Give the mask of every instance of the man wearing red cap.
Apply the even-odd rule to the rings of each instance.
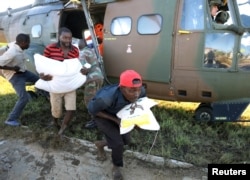
[[[129,143],[130,138],[129,133],[121,135],[120,132],[120,124],[121,120],[116,115],[123,107],[129,104],[134,103],[138,99],[146,96],[146,92],[144,87],[142,85],[142,79],[140,75],[136,71],[132,70],[127,70],[122,72],[120,76],[120,80],[119,84],[115,84],[106,86],[100,89],[89,103],[88,108],[89,113],[93,115],[98,128],[105,136],[105,140],[94,142],[98,149],[98,157],[101,161],[106,159],[104,148],[107,145],[112,151],[112,156],[111,154],[113,165],[113,179],[122,179],[122,175],[119,168],[123,166],[123,146]]]

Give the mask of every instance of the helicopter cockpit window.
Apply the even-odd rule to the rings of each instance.
[[[240,55],[239,57],[238,66],[240,70],[246,71],[250,71],[250,34],[249,32],[245,32],[241,37]],[[239,10],[240,16],[241,25],[246,28],[250,28],[250,10],[249,12],[250,6],[250,1],[248,0],[235,0],[237,1],[237,5]]]
[[[42,26],[39,24],[32,26],[31,31],[32,38],[40,38],[42,34]]]
[[[162,24],[162,16],[161,16],[157,14],[152,14],[154,15],[145,15],[141,16],[138,20],[138,33],[141,34],[156,34],[160,32]]]
[[[246,71],[250,71],[250,33],[244,33],[241,40],[240,56],[239,65],[238,64],[239,68],[240,69]]]
[[[208,5],[209,9],[208,16],[210,17],[211,21],[206,21],[208,22],[208,24],[207,24],[210,29],[221,30],[226,30],[233,31],[237,33],[238,33],[237,27],[236,24],[236,17],[232,10],[234,9],[234,5],[231,1],[219,0],[208,0]],[[219,3],[220,1],[220,4],[216,4]],[[211,24],[209,24],[210,22],[211,22]],[[209,19],[208,17],[207,19]],[[215,3],[212,3],[213,2]]]
[[[250,28],[250,10],[249,12],[250,6],[250,1],[248,0],[237,0],[237,3],[239,10],[241,23],[243,27]]]
[[[232,65],[233,52],[235,40],[235,36],[233,34],[229,33],[208,33],[206,36],[205,42],[204,59],[203,66],[207,68],[230,68]]]
[[[111,25],[111,33],[114,35],[126,35],[130,33],[132,26],[132,19],[129,17],[116,17],[116,18],[112,20]]]
[[[184,0],[184,2],[182,12],[181,27],[179,28],[186,30],[200,30],[204,29],[204,11],[203,0]]]
[[[215,0],[208,0],[208,9],[207,18],[208,28],[212,32],[205,34],[205,45],[204,52],[203,67],[208,68],[227,69],[232,67],[233,62],[234,50],[236,38],[235,33],[231,32],[228,27],[233,24],[234,24],[235,20],[235,16],[231,13],[230,9],[232,9],[233,5],[231,1]]]

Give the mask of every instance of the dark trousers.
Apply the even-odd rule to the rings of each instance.
[[[113,164],[121,167],[123,166],[123,151],[124,145],[125,145],[129,144],[130,140],[130,135],[129,133],[121,135],[120,132],[119,126],[115,123],[112,121],[105,119],[95,117],[94,119],[96,123],[98,128],[105,136],[107,142],[108,148],[110,148],[112,151],[112,156],[111,154]]]

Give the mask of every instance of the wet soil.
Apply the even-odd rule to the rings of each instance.
[[[83,145],[82,143],[69,141],[66,143],[66,147],[58,148],[56,149],[50,148],[43,142],[33,142],[27,143],[27,141],[20,139],[6,139],[0,138],[0,180],[14,180],[18,179],[23,180],[112,180],[112,172],[111,174],[112,165],[110,157],[110,152],[106,148],[108,160],[102,162],[97,160],[97,151],[93,143],[88,142]],[[130,155],[124,157],[124,166],[122,169],[122,173],[124,177],[124,180],[178,180],[194,180],[199,179],[206,180],[206,173],[200,169],[194,167],[190,168],[172,168],[144,161]]]

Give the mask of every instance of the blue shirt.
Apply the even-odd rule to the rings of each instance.
[[[112,115],[116,116],[116,113],[120,111],[123,107],[129,104],[131,104],[131,102],[125,99],[122,93],[118,84],[112,84],[114,85],[109,85],[104,87],[100,89],[88,104],[87,108],[88,108],[89,113],[93,115],[96,115],[98,112],[103,111]],[[141,93],[139,97],[139,98],[147,96],[146,95],[146,91],[144,87],[141,88]]]

